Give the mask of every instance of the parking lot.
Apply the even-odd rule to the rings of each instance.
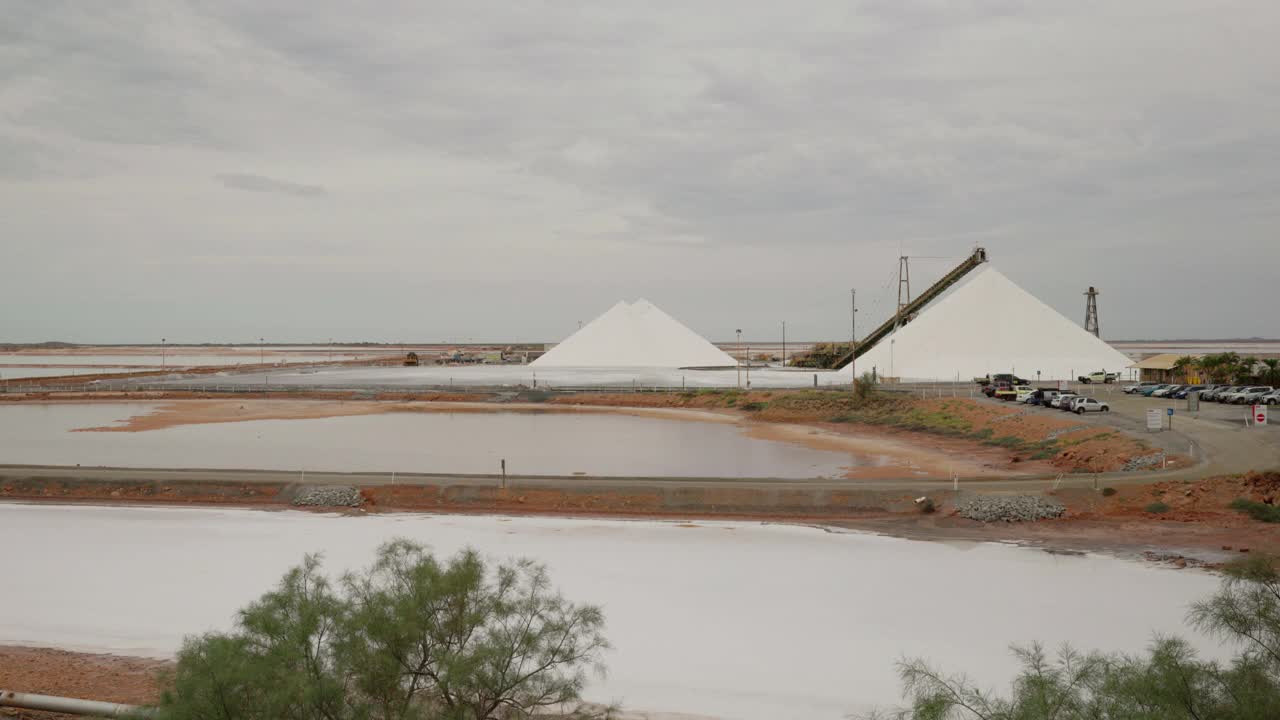
[[[1269,423],[1265,426],[1245,425],[1250,407],[1201,401],[1197,412],[1189,411],[1187,399],[1156,398],[1123,394],[1121,384],[1073,384],[1070,391],[1108,403],[1111,411],[1068,416],[1083,422],[1111,426],[1142,436],[1154,446],[1173,454],[1188,455],[1206,463],[1199,468],[1199,474],[1244,472],[1251,469],[1280,469],[1280,406],[1269,407]],[[1163,430],[1148,431],[1146,417],[1149,409],[1163,410],[1164,416]],[[1026,412],[1069,415],[1058,408],[1026,406]],[[983,398],[987,402],[1017,407],[1017,403]],[[1172,418],[1167,414],[1169,409],[1173,410]]]

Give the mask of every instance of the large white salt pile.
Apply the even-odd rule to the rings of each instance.
[[[736,360],[646,300],[641,299],[631,304],[620,302],[530,364],[539,367],[669,367],[722,367],[735,365]]]
[[[1024,378],[1063,379],[1099,371],[1120,372],[1131,364],[1130,359],[1018,286],[990,265],[924,308],[913,320],[857,358],[856,369],[859,375],[875,368],[878,375],[909,380],[967,380],[995,373],[1014,373]],[[847,365],[840,371],[847,375],[851,368]]]

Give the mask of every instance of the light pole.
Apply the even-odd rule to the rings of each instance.
[[[737,339],[737,384],[740,389],[742,386],[742,368],[741,370],[742,362],[741,352],[742,350],[741,329],[736,329]]]
[[[166,366],[166,338],[162,338],[162,371]]]
[[[851,289],[851,360],[850,364],[851,374],[851,391],[856,392],[857,379],[856,368],[856,289]]]
[[[786,365],[786,322],[784,319],[782,322],[782,365],[785,369]]]
[[[260,336],[260,365],[265,365],[265,346],[264,348],[265,339]]]

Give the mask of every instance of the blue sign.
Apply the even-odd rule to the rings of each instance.
[[[1174,408],[1168,408],[1167,411],[1167,415],[1169,416],[1173,416],[1174,414]]]

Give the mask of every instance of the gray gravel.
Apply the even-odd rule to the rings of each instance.
[[[1122,471],[1133,471],[1145,469],[1159,465],[1163,462],[1165,456],[1162,452],[1145,456],[1135,457],[1128,460],[1122,468]]]
[[[1045,439],[1048,440],[1055,440],[1064,435],[1089,428],[1091,425],[1075,425],[1052,432],[1047,435]]]
[[[351,486],[307,486],[298,490],[291,501],[294,506],[354,507],[361,506],[363,500],[358,490]]]
[[[1064,514],[1065,506],[1056,500],[1037,496],[1006,496],[984,495],[971,497],[962,500],[957,507],[958,513],[963,517],[984,522],[1017,522],[1056,518]]]

